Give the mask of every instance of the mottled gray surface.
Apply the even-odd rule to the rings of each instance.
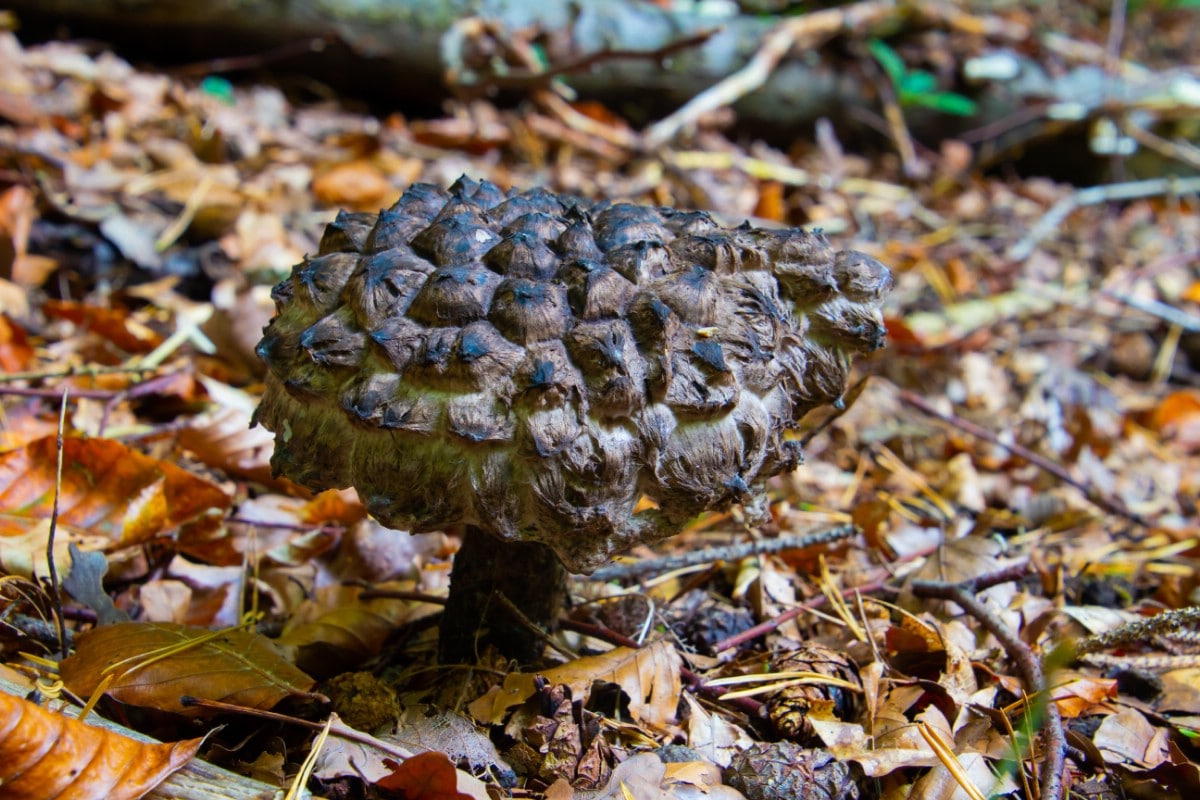
[[[753,515],[765,510],[764,481],[800,462],[799,446],[786,437],[807,410],[841,397],[852,352],[879,348],[885,336],[878,305],[892,283],[887,269],[862,253],[834,250],[824,238],[799,230],[723,229],[705,214],[622,204],[587,205],[540,189],[507,196],[493,185],[462,179],[448,190],[417,184],[383,214],[342,214],[329,226],[319,251],[274,290],[278,311],[258,349],[271,370],[257,420],[277,433],[274,469],[313,489],[354,485],[370,510],[383,524],[420,532],[465,522],[507,539],[538,541],[552,547],[571,570],[592,571],[616,551],[676,533],[681,524],[702,511],[740,501]],[[659,509],[633,513],[642,494],[654,499]]]

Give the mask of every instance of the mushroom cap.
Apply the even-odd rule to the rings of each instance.
[[[879,348],[885,339],[880,304],[893,283],[886,267],[863,253],[835,250],[823,236],[798,230],[723,229],[707,214],[621,203],[592,205],[540,189],[505,194],[492,184],[463,178],[448,190],[417,183],[380,215],[340,214],[328,227],[316,255],[306,259],[272,293],[278,309],[257,350],[270,369],[256,420],[277,434],[272,470],[315,490],[355,486],[370,511],[385,525],[417,532],[470,523],[503,539],[544,542],[574,571],[590,572],[622,549],[675,534],[691,516],[738,502],[761,514],[766,480],[800,463],[800,447],[787,437],[808,410],[842,397],[851,354]]]

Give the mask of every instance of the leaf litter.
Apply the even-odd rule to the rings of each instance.
[[[249,764],[266,755],[267,723],[214,706],[183,706],[183,696],[277,711],[299,722],[329,715],[312,683],[368,668],[399,698],[397,742],[412,708],[473,717],[477,733],[512,765],[525,797],[768,797],[803,768],[814,786],[870,777],[879,796],[1037,795],[1048,764],[1060,764],[1059,786],[1136,793],[1147,785],[1195,790],[1200,707],[1200,661],[1191,609],[1199,602],[1200,504],[1200,217],[1190,183],[1162,190],[1110,180],[1095,191],[995,168],[1006,141],[975,129],[926,149],[890,116],[883,146],[839,143],[831,127],[784,152],[698,117],[670,151],[638,148],[638,131],[599,103],[575,105],[605,137],[567,135],[575,118],[553,101],[506,110],[485,100],[453,101],[442,119],[374,118],[331,103],[295,104],[275,86],[232,86],[229,96],[68,42],[28,46],[0,31],[4,59],[0,248],[0,654],[30,675],[53,676],[56,641],[45,545],[50,528],[75,653],[57,666],[68,689],[119,715],[121,702],[225,724],[202,749],[214,761]],[[844,413],[818,412],[806,437],[806,465],[776,485],[769,523],[750,529],[737,512],[705,516],[660,548],[639,548],[614,564],[615,577],[574,580],[575,613],[544,670],[524,673],[485,655],[469,674],[432,665],[433,631],[454,548],[454,530],[410,540],[374,525],[351,495],[316,496],[269,475],[270,437],[248,426],[263,374],[253,349],[270,311],[269,287],[315,246],[336,208],[378,210],[416,180],[446,185],[462,172],[500,184],[707,209],[724,219],[819,225],[893,266],[898,287],[887,308],[890,349],[856,366],[862,381]],[[486,796],[465,772],[495,758],[456,751],[427,732],[411,737],[432,756],[391,767],[369,742],[339,761],[345,730],[316,774],[324,788],[365,779],[424,799]],[[909,63],[936,39],[954,60],[1012,57],[978,27],[892,50]],[[853,704],[830,699],[846,678],[796,663],[815,644],[844,655],[854,669]],[[853,522],[852,537],[768,553],[757,544]],[[1082,42],[1046,37],[1035,52],[1085,67],[1098,56]],[[56,423],[64,389],[71,403],[58,481]],[[720,559],[678,567],[673,554],[724,547]],[[107,667],[123,660],[148,665],[104,686]],[[283,733],[295,754],[310,744],[307,727]],[[1055,724],[1071,750],[1054,762]],[[1003,12],[1019,25],[1047,10]],[[170,724],[147,719],[148,732],[169,737]],[[249,612],[259,631],[233,630]]]

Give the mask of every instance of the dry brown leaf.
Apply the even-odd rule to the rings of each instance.
[[[134,622],[99,627],[77,636],[75,653],[60,664],[60,675],[68,687],[79,696],[90,697],[109,673],[115,677],[106,692],[120,702],[184,714],[198,713],[180,703],[184,695],[256,708],[270,708],[285,697],[307,693],[315,682],[285,659],[274,642],[256,634],[237,629],[216,632],[169,623],[144,623]]]
[[[57,433],[57,414],[50,414],[30,404],[23,404],[5,409],[0,417],[0,454],[22,447],[33,441]]]
[[[1096,713],[1098,705],[1104,704],[1117,697],[1117,680],[1086,676],[1079,676],[1072,680],[1060,675],[1050,694],[1064,719],[1071,719]]]
[[[1200,391],[1193,389],[1184,389],[1173,392],[1165,397],[1154,411],[1151,421],[1152,428],[1164,435],[1172,438],[1189,449],[1200,445]]]
[[[321,588],[295,610],[276,644],[297,649],[296,662],[323,674],[342,665],[358,664],[376,654],[397,626],[438,612],[438,607],[433,604],[382,597],[365,600],[358,599],[364,588],[358,586],[336,585]],[[370,588],[377,590],[415,591],[416,585],[409,581],[377,585]]]
[[[258,402],[258,398],[231,386],[201,375],[197,379],[203,384],[211,404],[206,411],[190,420],[187,426],[180,431],[179,442],[205,464],[233,475],[275,486],[269,463],[275,436],[263,427],[251,427],[251,417]]]
[[[1093,736],[1093,741],[1104,755],[1106,764],[1115,765],[1120,764],[1144,768],[1151,768],[1170,761],[1171,757],[1169,741],[1170,733],[1167,729],[1154,727],[1142,713],[1132,708],[1124,708],[1116,714],[1107,717],[1103,720]]]
[[[193,739],[170,744],[140,742],[117,733],[92,726],[0,692],[0,800],[134,800],[143,796],[171,774],[193,758],[203,739]]]
[[[525,701],[535,693],[535,680],[540,676],[550,685],[564,684],[570,687],[572,698],[586,701],[594,681],[616,683],[630,697],[629,714],[636,721],[659,725],[673,721],[682,688],[681,678],[682,658],[667,640],[659,640],[639,649],[619,647],[601,655],[584,657],[540,673],[509,673],[501,688],[486,695],[471,705],[470,712],[481,721],[496,725],[502,721],[508,709]]]
[[[73,540],[84,550],[139,544],[206,517],[216,523],[231,501],[219,487],[167,462],[147,457],[114,440],[69,437],[63,440],[63,465],[56,544],[66,545]],[[0,540],[5,546],[3,569],[28,576],[36,561],[44,572],[45,533],[53,510],[57,457],[56,438],[49,435],[0,457],[0,509]],[[56,550],[55,563],[65,569],[70,561]]]

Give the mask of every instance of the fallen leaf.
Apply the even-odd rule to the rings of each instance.
[[[70,562],[65,549],[72,540],[83,550],[140,544],[206,518],[217,523],[231,501],[220,488],[172,464],[148,457],[114,440],[67,437],[62,442],[63,471],[60,489],[57,544],[64,549],[54,557],[65,573]],[[34,441],[22,448],[0,456],[0,509],[0,542],[5,546],[1,560],[8,571],[27,576],[44,568],[45,537],[54,506],[57,457],[56,437],[49,436]],[[23,552],[29,563],[17,559]]]
[[[120,702],[183,714],[202,714],[204,710],[185,707],[180,700],[186,695],[256,708],[271,708],[285,697],[305,694],[315,682],[285,659],[274,642],[260,635],[235,629],[216,632],[169,623],[147,623],[133,622],[100,627],[77,635],[75,652],[60,664],[60,676],[69,688],[79,696],[90,697],[110,673],[115,677],[106,692]]]
[[[117,733],[92,726],[0,692],[0,800],[51,800],[56,797],[77,800],[134,800],[143,796],[194,757],[203,740],[193,739],[170,744],[140,742]]]
[[[619,647],[601,655],[584,657],[539,673],[509,673],[499,691],[486,695],[470,707],[471,713],[481,721],[498,725],[509,708],[524,702],[536,692],[536,681],[540,676],[550,685],[564,684],[570,687],[572,697],[586,702],[594,682],[601,681],[617,684],[630,699],[629,712],[634,721],[663,725],[673,721],[682,689],[680,673],[683,661],[673,646],[663,638],[639,649]]]
[[[457,771],[446,755],[430,751],[413,756],[397,766],[393,773],[377,781],[375,785],[388,790],[402,793],[406,800],[472,800],[471,796],[457,791]]]
[[[48,318],[68,320],[110,342],[127,353],[141,354],[150,352],[163,341],[162,336],[131,317],[129,313],[121,309],[88,305],[71,301],[47,300],[41,308]]]
[[[320,203],[332,207],[347,207],[367,211],[376,211],[391,204],[400,194],[375,165],[367,161],[359,160],[335,166],[312,179],[312,191]]]

